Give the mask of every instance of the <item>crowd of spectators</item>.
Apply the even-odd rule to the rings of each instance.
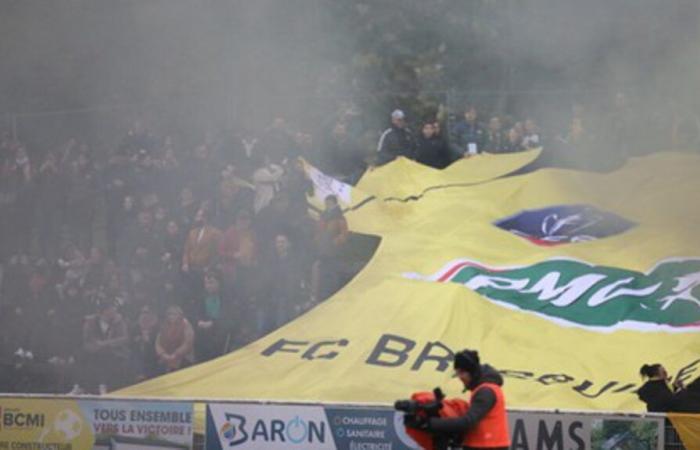
[[[103,392],[222,355],[282,325],[337,289],[342,281],[344,268],[337,258],[349,235],[343,214],[334,196],[326,197],[326,209],[310,215],[306,197],[314,191],[299,159],[299,144],[279,118],[256,139],[244,139],[234,143],[209,136],[189,152],[180,150],[171,137],[157,137],[138,122],[102,161],[86,144],[75,138],[57,148],[35,153],[7,134],[0,143],[0,255],[2,263],[0,290],[0,360],[3,364],[0,390]]]
[[[331,295],[351,276],[342,256],[350,234],[337,198],[328,195],[323,211],[313,211],[306,198],[315,191],[299,157],[306,157],[331,176],[354,184],[366,169],[402,156],[439,169],[480,152],[511,153],[539,147],[546,141],[569,150],[583,142],[597,142],[580,110],[574,108],[568,130],[543,136],[534,118],[515,120],[492,114],[484,124],[475,106],[468,105],[448,125],[434,116],[408,127],[406,113],[398,108],[389,115],[390,127],[375,135],[362,128],[358,111],[345,107],[321,135],[293,131],[286,120],[278,117],[260,133],[206,134],[200,143],[183,149],[176,136],[159,136],[137,121],[107,155],[99,155],[78,138],[49,149],[31,149],[7,133],[0,139],[0,339],[0,391],[104,392],[220,356],[272,331]],[[604,135],[621,149],[633,141],[634,129],[624,112],[624,98],[620,102],[614,130]],[[697,140],[697,121],[686,134]]]

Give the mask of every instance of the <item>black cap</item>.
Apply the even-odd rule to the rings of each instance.
[[[454,369],[468,372],[473,378],[478,378],[480,371],[480,359],[477,351],[473,350],[466,349],[459,352],[455,355],[454,362]]]

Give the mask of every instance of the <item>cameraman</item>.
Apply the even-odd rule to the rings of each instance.
[[[457,375],[465,386],[465,390],[472,391],[469,408],[465,415],[453,418],[428,418],[408,421],[406,425],[410,427],[428,431],[433,434],[450,434],[457,433],[463,435],[462,444],[464,450],[477,450],[481,449],[498,450],[508,450],[510,443],[505,398],[501,388],[503,380],[499,373],[492,367],[486,364],[481,365],[478,352],[473,350],[463,350],[455,355],[454,366]]]

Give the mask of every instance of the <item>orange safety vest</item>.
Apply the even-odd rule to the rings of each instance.
[[[466,434],[463,441],[463,445],[468,447],[481,448],[510,447],[510,437],[508,427],[508,422],[504,395],[499,385],[492,383],[483,383],[476,388],[472,393],[472,398],[481,389],[486,388],[490,388],[496,397],[496,401],[491,410],[470,430]]]

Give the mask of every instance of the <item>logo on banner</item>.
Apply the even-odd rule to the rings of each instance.
[[[497,221],[493,224],[502,229],[524,238],[537,245],[544,246],[551,246],[563,244],[589,241],[603,238],[623,233],[631,228],[636,224],[613,213],[601,210],[589,205],[560,205],[539,209],[522,211],[512,216]]]
[[[43,428],[46,421],[45,414],[41,413],[27,413],[17,408],[4,408],[0,407],[0,430],[7,429],[20,429]]]
[[[57,414],[54,423],[54,429],[62,435],[66,441],[71,441],[81,434],[83,426],[83,422],[80,416],[70,409],[65,409]]]
[[[225,416],[226,421],[220,429],[220,434],[223,440],[231,446],[235,446],[244,442],[249,438],[244,428],[246,421],[245,417],[235,414],[226,413]]]
[[[219,430],[220,438],[231,447],[241,445],[247,442],[272,442],[303,445],[314,443],[324,443],[326,438],[326,424],[322,422],[317,422],[310,420],[306,420],[297,415],[287,420],[277,418],[267,419],[262,418],[252,421],[253,425],[249,432],[246,428],[247,421],[244,416],[225,412],[225,421]]]
[[[646,273],[606,266],[598,266],[570,259],[553,259],[527,266],[507,267],[488,267],[472,261],[457,261],[449,264],[434,276],[425,277],[406,273],[407,277],[433,281],[458,283],[501,305],[530,312],[564,325],[576,325],[599,330],[630,329],[645,331],[690,331],[700,329],[700,259],[675,259],[662,261]]]

